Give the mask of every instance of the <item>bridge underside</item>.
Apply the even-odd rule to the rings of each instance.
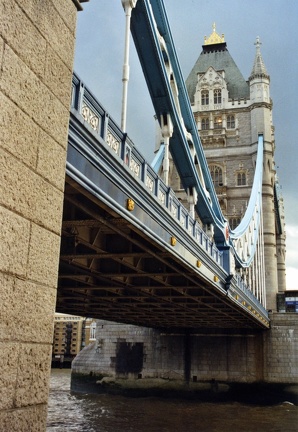
[[[193,329],[214,328],[221,329],[258,328],[258,324],[238,304],[232,304],[226,297],[175,257],[168,251],[148,237],[144,237],[143,233],[113,210],[108,208],[71,178],[66,176],[65,192],[57,303],[57,312],[79,315],[144,326],[168,329],[186,328]]]

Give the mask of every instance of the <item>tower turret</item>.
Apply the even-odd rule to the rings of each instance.
[[[260,37],[258,36],[255,43],[256,47],[256,54],[254,63],[253,67],[249,80],[251,80],[255,78],[264,78],[269,80],[269,76],[266,69],[261,53],[260,48],[261,43],[260,41]]]
[[[257,143],[258,136],[259,132],[264,134],[264,159],[263,182],[263,213],[264,247],[265,271],[267,298],[267,305],[268,309],[276,309],[276,295],[280,284],[283,289],[285,285],[284,258],[284,241],[280,238],[283,228],[283,226],[280,233],[277,228],[275,189],[276,175],[274,159],[275,144],[274,137],[274,129],[272,121],[272,102],[270,98],[270,77],[265,66],[261,53],[261,43],[258,36],[255,43],[256,47],[255,58],[251,74],[249,78],[251,110],[251,131],[252,145]],[[280,257],[280,263],[278,264],[277,255],[278,249],[281,250]],[[278,266],[281,270],[277,271]]]
[[[268,74],[262,57],[260,48],[261,44],[259,36],[258,38],[257,36],[255,44],[256,46],[256,51],[254,63],[249,79],[250,89],[250,99],[252,104],[257,103],[270,103],[270,77]]]
[[[256,47],[256,51],[254,63],[249,79],[250,91],[250,100],[252,107],[252,125],[254,125],[254,129],[252,131],[252,142],[257,142],[258,137],[258,133],[263,133],[267,140],[271,139],[272,129],[272,123],[271,114],[272,106],[270,98],[270,77],[267,72],[261,53],[260,47],[261,45],[260,39],[258,36],[255,43]]]

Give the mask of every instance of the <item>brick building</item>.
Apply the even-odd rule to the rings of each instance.
[[[77,354],[86,346],[95,341],[96,322],[91,318],[84,318],[82,317],[56,313],[55,316],[53,342],[52,363],[53,367],[60,363],[60,360],[68,364],[72,361]]]

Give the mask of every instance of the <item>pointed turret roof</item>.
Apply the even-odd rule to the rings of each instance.
[[[259,36],[258,36],[255,43],[256,47],[256,53],[253,67],[249,80],[251,80],[257,77],[264,77],[269,79],[269,76],[266,69],[261,53],[260,46],[261,44]]]
[[[213,31],[209,38],[205,38],[205,44],[202,46],[203,50],[200,55],[186,81],[186,85],[190,100],[192,103],[194,100],[194,95],[196,90],[197,76],[200,73],[205,73],[211,65],[216,71],[225,71],[225,79],[227,83],[227,88],[229,93],[229,97],[233,99],[244,98],[249,98],[249,84],[244,78],[227,49],[227,45],[224,39],[224,35],[220,36],[215,32],[215,25],[213,25]]]

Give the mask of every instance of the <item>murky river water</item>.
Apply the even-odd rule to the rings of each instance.
[[[52,369],[47,432],[199,432],[298,432],[298,407],[287,404],[272,406],[263,406],[245,405],[237,403],[221,403],[215,404],[181,400],[172,400],[156,398],[127,398],[122,396],[106,395],[75,394],[70,391],[70,370],[64,369]]]

